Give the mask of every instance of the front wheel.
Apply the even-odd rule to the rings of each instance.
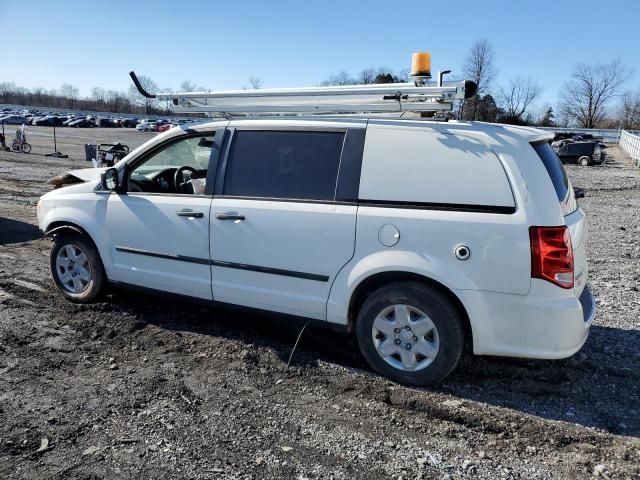
[[[581,156],[578,161],[579,165],[584,166],[589,166],[590,164],[590,158],[586,156]]]
[[[457,310],[445,296],[434,288],[424,284],[413,282],[398,282],[383,287],[374,292],[365,300],[358,315],[356,329],[358,344],[363,355],[371,367],[380,374],[400,383],[422,386],[440,381],[452,372],[456,366],[463,350],[464,340],[462,321]]]
[[[50,255],[50,263],[53,280],[60,291],[67,299],[75,303],[89,303],[97,297],[101,290],[106,277],[102,263],[95,246],[86,236],[74,233],[63,233],[56,236]]]

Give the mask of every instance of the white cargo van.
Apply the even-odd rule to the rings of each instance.
[[[587,284],[585,220],[561,163],[551,147],[552,134],[529,128],[473,123],[363,117],[324,118],[318,116],[221,120],[169,130],[136,149],[111,169],[72,171],[65,177],[70,184],[43,195],[38,205],[40,228],[52,236],[51,271],[58,289],[73,302],[92,302],[108,282],[307,318],[355,333],[363,356],[374,370],[399,382],[420,385],[441,380],[454,369],[466,343],[474,354],[551,359],[567,357],[582,348],[596,309]]]

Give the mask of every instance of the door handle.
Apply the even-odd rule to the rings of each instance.
[[[237,213],[238,212],[227,212],[225,213],[219,213],[215,215],[215,218],[219,220],[228,220],[241,221],[245,220],[245,216]]]
[[[185,209],[176,212],[177,215],[182,217],[197,218],[203,218],[204,216],[203,212],[190,210],[191,209]]]

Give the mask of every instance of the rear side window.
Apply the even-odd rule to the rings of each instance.
[[[500,160],[489,147],[470,137],[427,130],[421,128],[407,129],[370,125],[367,130],[360,183],[359,197],[362,202],[377,201],[417,204],[428,204],[450,208],[498,208],[510,212],[516,207],[509,181]]]
[[[233,140],[227,164],[224,188],[224,195],[287,199],[334,200],[339,163],[344,139],[344,132],[274,131],[236,131]]]
[[[567,176],[560,159],[554,151],[549,143],[545,142],[544,143],[532,144],[533,147],[542,161],[548,173],[560,202],[564,201],[567,195],[569,185]]]

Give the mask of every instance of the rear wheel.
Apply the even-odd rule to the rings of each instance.
[[[69,300],[76,303],[88,303],[94,300],[100,292],[106,277],[103,266],[96,249],[92,242],[86,236],[74,233],[63,233],[56,236],[50,255],[50,263],[53,280],[60,291]]]
[[[31,146],[29,143],[25,142],[24,141],[21,148],[23,153],[30,153],[31,151]]]
[[[584,166],[589,166],[590,164],[591,159],[587,156],[581,156],[578,161],[579,165]]]
[[[457,310],[445,296],[437,290],[427,285],[415,282],[397,282],[381,288],[373,293],[366,299],[359,312],[356,328],[358,342],[361,352],[371,367],[379,373],[397,382],[413,385],[424,385],[437,382],[446,377],[456,366],[462,352],[464,340],[462,322]]]

